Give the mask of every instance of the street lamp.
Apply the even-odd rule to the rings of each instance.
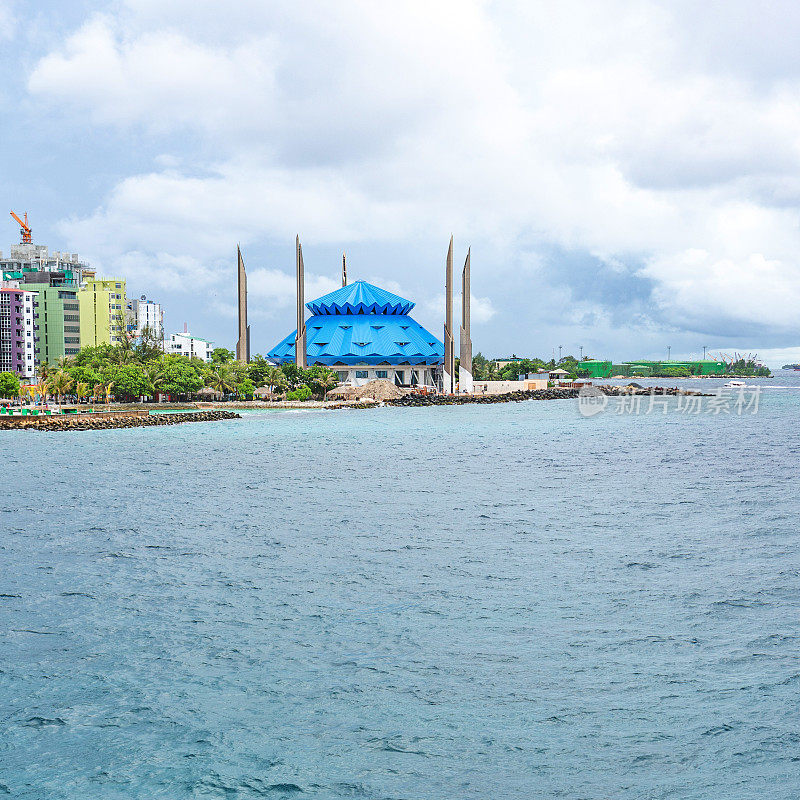
[[[671,359],[671,346],[668,346],[668,363]]]
[[[706,354],[707,346],[703,346],[703,360],[706,360]]]
[[[559,363],[561,362],[562,354],[562,345],[559,345],[558,350],[559,348]]]

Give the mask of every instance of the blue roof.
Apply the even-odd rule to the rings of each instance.
[[[313,315],[370,314],[389,314],[396,315],[408,314],[415,304],[396,295],[364,281],[357,281],[306,304]]]
[[[413,303],[363,281],[359,281],[307,304],[314,315],[306,320],[307,342],[307,363],[328,366],[362,364],[376,365],[419,364],[435,365],[443,362],[444,344],[408,315]],[[268,353],[268,357],[279,363],[295,362],[295,330]]]

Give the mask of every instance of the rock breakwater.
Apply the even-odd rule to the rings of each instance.
[[[577,399],[581,390],[577,388],[551,388],[546,389],[519,391],[494,395],[418,395],[412,394],[396,399],[385,401],[385,405],[408,407],[472,404],[487,404],[536,400]],[[672,387],[662,387],[646,388],[622,386],[601,386],[592,387],[609,396],[649,396],[653,394],[659,396],[672,396],[685,395],[710,396],[699,392],[682,390]]]
[[[171,425],[192,422],[209,422],[242,418],[238,413],[220,410],[210,410],[197,412],[158,414],[151,415],[146,412],[134,413],[78,414],[74,415],[10,417],[0,420],[0,430],[21,429],[47,431],[101,430],[105,429]]]

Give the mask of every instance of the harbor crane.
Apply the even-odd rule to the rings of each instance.
[[[20,224],[21,244],[28,244],[32,243],[32,231],[28,224],[27,212],[24,213],[24,222],[13,210],[9,214]]]

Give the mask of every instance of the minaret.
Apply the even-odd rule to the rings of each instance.
[[[470,251],[469,248],[462,274],[462,319],[460,333],[459,392],[472,394],[473,390],[472,361],[472,346],[470,326],[470,304],[471,300],[470,289]]]
[[[250,328],[247,321],[247,281],[245,268],[239,245],[237,245],[238,273],[238,338],[236,348],[236,357],[239,362],[244,363],[249,363],[250,359]]]
[[[446,306],[444,335],[443,392],[447,394],[453,393],[455,380],[454,349],[454,341],[452,333],[452,288],[453,266],[453,238],[451,234],[446,265]]]
[[[347,286],[347,276],[346,257],[346,253],[343,252],[342,265],[342,286],[343,288]]]
[[[304,268],[302,250],[298,235],[296,241],[297,294],[297,327],[295,343],[295,351],[296,357],[295,362],[298,367],[306,368],[306,333],[304,299]]]

